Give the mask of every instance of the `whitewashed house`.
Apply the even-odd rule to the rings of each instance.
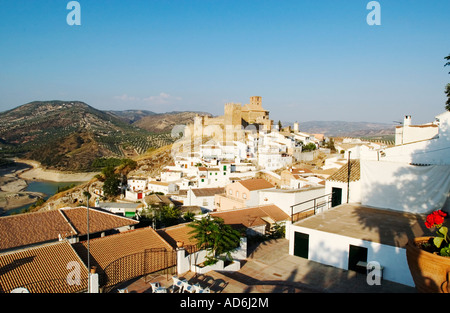
[[[178,184],[173,183],[157,181],[152,181],[148,182],[148,191],[153,192],[160,192],[164,194],[166,194],[175,193],[180,188],[176,185]]]
[[[131,177],[127,179],[127,188],[132,191],[143,191],[147,190],[147,187],[148,179],[143,177]]]
[[[223,194],[226,188],[220,187],[214,188],[194,188],[188,189],[187,194],[186,200],[184,202],[184,206],[197,206],[201,207],[203,212],[213,211],[215,205],[214,200],[216,194]]]
[[[347,270],[366,272],[366,263],[377,264],[382,271],[383,279],[407,285],[414,286],[407,263],[405,246],[408,240],[416,237],[433,235],[424,225],[427,214],[437,209],[450,210],[449,192],[450,188],[450,160],[448,152],[450,145],[450,112],[446,112],[436,117],[439,133],[431,138],[377,151],[375,155],[362,156],[361,160],[351,160],[350,174],[345,166],[334,175],[330,176],[326,182],[326,192],[333,191],[335,196],[331,208],[320,215],[310,217],[289,225],[288,235],[290,242],[289,254]],[[335,192],[340,188],[342,192]]]
[[[166,168],[161,171],[160,176],[161,181],[166,182],[172,182],[181,180],[183,176],[183,171],[181,170],[173,170]]]

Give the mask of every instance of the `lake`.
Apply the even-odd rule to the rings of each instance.
[[[28,187],[24,191],[36,192],[40,192],[46,195],[44,198],[46,200],[58,192],[58,188],[63,188],[74,184],[78,185],[83,183],[81,182],[61,182],[39,181],[27,181]],[[12,213],[20,213],[23,209],[27,209],[33,204],[29,204],[24,206],[6,211],[3,215],[9,215]]]

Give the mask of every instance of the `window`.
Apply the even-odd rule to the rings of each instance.
[[[243,195],[243,199],[247,199],[247,197],[246,193],[243,193],[242,197]]]
[[[236,191],[236,197],[239,197],[239,191]]]
[[[229,189],[229,195],[232,195],[233,193],[231,189]]]

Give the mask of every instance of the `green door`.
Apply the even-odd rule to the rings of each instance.
[[[356,265],[359,261],[367,263],[367,252],[368,252],[367,248],[351,245],[349,245],[349,252],[348,269],[351,270],[361,273],[366,273],[366,267]]]
[[[294,241],[294,255],[297,256],[308,259],[309,245],[309,234],[302,233],[300,232],[295,232]]]
[[[342,189],[340,188],[333,187],[332,190],[332,207],[334,207],[340,205],[342,202]]]

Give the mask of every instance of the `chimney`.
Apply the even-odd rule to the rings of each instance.
[[[411,117],[410,115],[406,115],[404,118],[403,126],[410,126],[411,124]]]
[[[94,266],[92,266],[90,270],[89,277],[88,276],[89,281],[89,285],[88,290],[89,293],[99,293],[99,276],[97,272],[96,274],[96,267]]]
[[[300,123],[296,122],[294,124],[294,132],[299,132],[299,124]]]

